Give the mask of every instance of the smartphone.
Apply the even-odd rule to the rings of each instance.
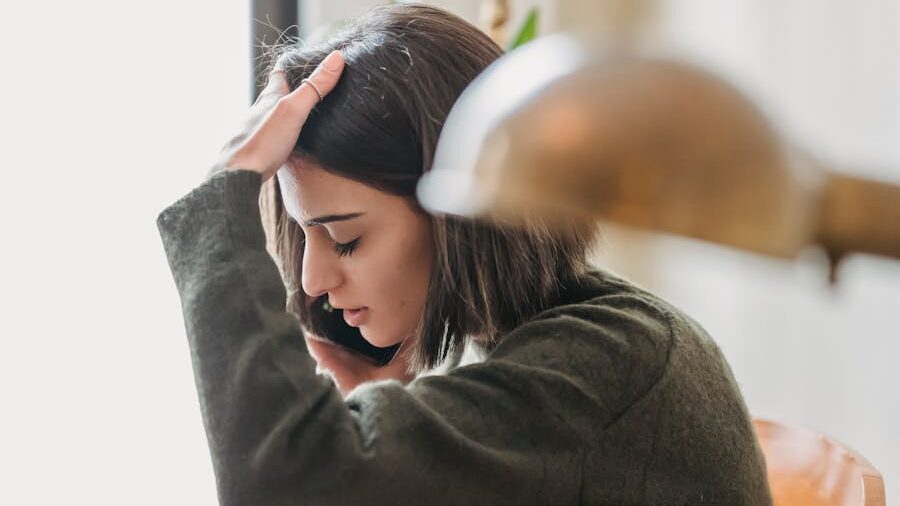
[[[314,301],[311,310],[311,314],[313,330],[316,334],[354,352],[358,353],[370,359],[378,366],[383,366],[390,362],[399,349],[399,344],[383,348],[377,347],[366,341],[357,327],[352,327],[346,323],[340,310],[326,309],[327,298],[322,297],[318,300]]]

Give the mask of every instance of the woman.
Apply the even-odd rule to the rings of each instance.
[[[657,297],[602,271],[587,271],[585,258],[592,236],[588,228],[549,231],[539,223],[513,230],[499,224],[427,216],[412,197],[417,179],[428,169],[443,119],[465,85],[502,53],[484,34],[453,15],[425,6],[398,4],[377,9],[332,41],[306,49],[289,48],[281,55],[244,131],[228,144],[208,180],[162,213],[157,221],[182,300],[197,382],[222,504],[770,504],[762,458],[740,392],[718,348],[695,322]],[[281,272],[267,253],[258,200],[263,181],[276,184],[275,237]],[[486,351],[483,362],[455,367],[458,352],[468,343]],[[317,375],[311,352],[336,381]],[[446,373],[424,375],[444,364]]]

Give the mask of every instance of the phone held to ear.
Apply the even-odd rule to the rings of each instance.
[[[327,306],[327,299],[323,297],[313,302],[311,310],[311,316],[313,320],[314,328],[318,329],[320,336],[353,352],[360,354],[374,362],[378,366],[383,366],[389,363],[399,349],[400,344],[383,348],[377,347],[365,340],[358,328],[352,327],[346,323],[340,310],[335,310]]]

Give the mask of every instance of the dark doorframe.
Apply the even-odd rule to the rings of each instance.
[[[300,13],[302,0],[250,0],[251,18],[251,62],[251,102],[255,100],[262,88],[266,83],[263,74],[266,69],[266,62],[261,57],[264,53],[264,48],[260,46],[262,42],[269,45],[279,40],[280,36],[299,37]]]

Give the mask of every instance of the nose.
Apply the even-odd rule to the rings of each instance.
[[[308,296],[315,297],[323,295],[337,288],[343,281],[343,275],[340,268],[337,255],[324,244],[320,244],[315,238],[307,236],[305,241],[301,275],[301,284],[304,291]]]

